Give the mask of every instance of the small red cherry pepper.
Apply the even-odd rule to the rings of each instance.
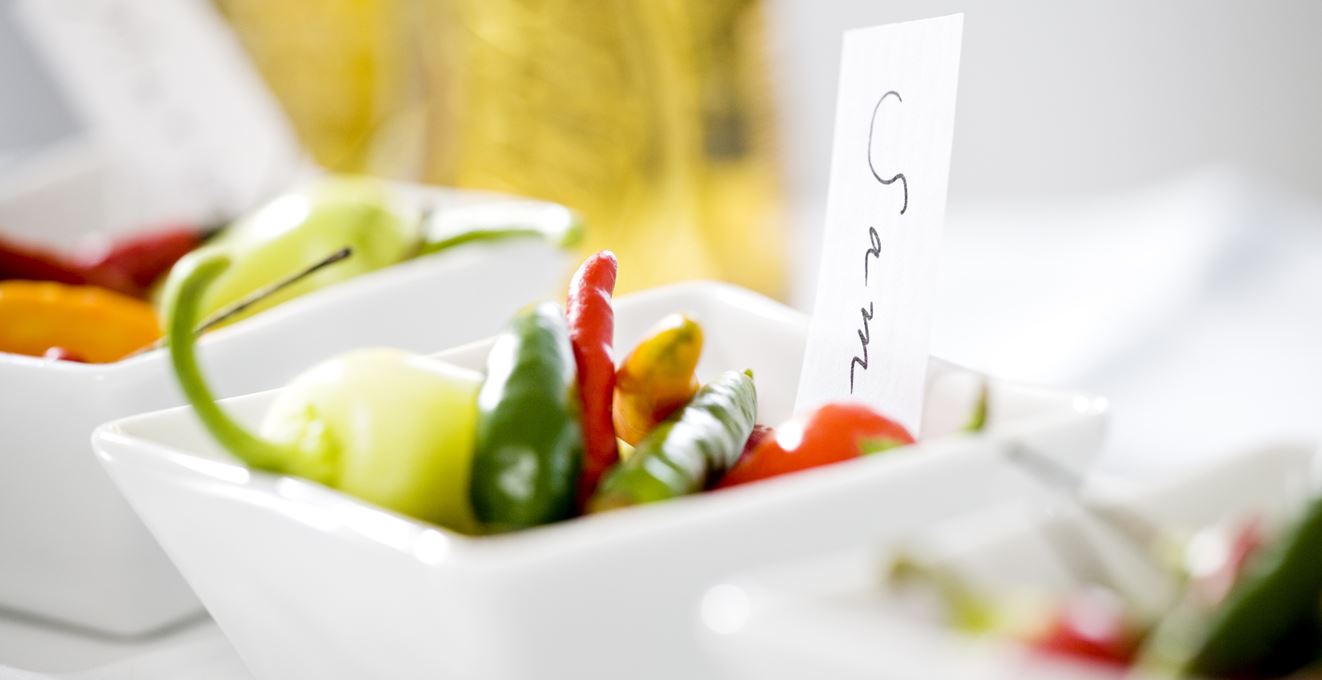
[[[150,287],[172,267],[174,263],[199,245],[207,236],[206,232],[187,226],[167,228],[129,237],[113,244],[107,249],[90,257],[71,258],[39,247],[0,237],[0,280],[13,279],[56,282],[71,285],[92,285],[135,297],[146,298]]]
[[[177,261],[201,244],[207,234],[203,231],[189,226],[174,226],[130,237],[116,242],[107,250],[81,262],[80,268],[89,283],[132,295],[145,296],[153,284],[170,270]]]
[[[1072,594],[1061,604],[1048,624],[1040,633],[1027,641],[1031,648],[1040,652],[1063,655],[1108,665],[1126,667],[1134,663],[1141,637],[1120,600],[1108,591],[1090,588]]]
[[[612,416],[612,404],[616,373],[612,352],[614,321],[611,299],[617,277],[618,261],[611,251],[601,251],[589,257],[576,272],[571,282],[567,305],[569,334],[577,368],[578,386],[585,443],[585,455],[578,487],[578,499],[580,508],[594,492],[603,473],[620,458]]]
[[[723,488],[823,465],[842,461],[912,443],[915,439],[904,427],[861,403],[829,403],[776,428],[774,436],[768,437],[742,458],[722,479],[716,488]]]
[[[71,285],[82,285],[87,283],[85,274],[77,264],[53,252],[41,248],[0,236],[0,280],[15,279],[37,281],[51,281]]]

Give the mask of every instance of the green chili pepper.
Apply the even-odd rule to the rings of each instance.
[[[751,372],[728,371],[700,389],[688,404],[652,431],[638,446],[634,454],[607,473],[588,505],[590,513],[664,500],[701,491],[715,482],[736,462],[753,428],[757,410],[757,400]]]
[[[204,318],[262,288],[308,266],[340,248],[350,247],[354,254],[349,262],[319,272],[263,300],[228,322],[236,321],[294,298],[363,273],[387,267],[410,257],[418,248],[421,236],[418,220],[405,217],[392,204],[393,196],[385,183],[365,178],[333,178],[279,197],[225,229],[217,237],[180,260],[166,280],[163,298],[190,272],[196,261],[222,252],[233,264],[206,292],[199,312]]]
[[[475,402],[481,375],[426,357],[388,349],[359,350],[327,361],[296,378],[272,403],[257,435],[233,420],[215,401],[198,368],[194,346],[199,304],[211,283],[224,275],[230,260],[224,253],[211,252],[178,269],[180,277],[167,300],[171,318],[167,333],[171,360],[181,387],[205,427],[220,444],[253,468],[302,476],[395,511],[464,532],[477,530],[467,493],[476,419]]]
[[[526,309],[516,316],[508,330],[498,338],[488,357],[486,378],[477,397],[478,418],[470,497],[478,519],[488,531],[500,532],[540,525],[569,517],[574,509],[574,494],[582,461],[584,444],[576,392],[576,371],[565,318],[559,308],[549,302]]]
[[[1200,647],[1189,664],[1190,672],[1213,678],[1241,674],[1252,675],[1259,665],[1269,662],[1280,664],[1300,631],[1312,636],[1312,653],[1316,655],[1319,600],[1322,596],[1322,569],[1318,562],[1322,549],[1322,498],[1314,501],[1304,516],[1289,531],[1264,548],[1262,553],[1250,559],[1244,574],[1216,613]],[[1294,669],[1286,668],[1279,674],[1283,675]]]

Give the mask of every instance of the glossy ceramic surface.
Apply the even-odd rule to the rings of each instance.
[[[470,538],[392,514],[312,483],[250,471],[219,451],[185,408],[131,418],[99,428],[93,442],[108,470],[259,680],[394,678],[710,678],[712,661],[700,648],[698,600],[714,582],[758,565],[820,553],[862,541],[879,540],[1025,492],[1022,478],[1007,471],[999,456],[1009,441],[1022,441],[1076,463],[1094,455],[1100,443],[1105,404],[1098,399],[993,381],[991,430],[978,438],[951,433],[968,416],[980,379],[967,371],[933,360],[923,444],[901,451],[734,489],[600,515],[502,537]],[[758,380],[762,422],[780,422],[791,412],[806,329],[805,316],[752,293],[717,284],[689,284],[643,293],[617,302],[617,345],[631,347],[647,327],[669,312],[686,311],[704,324],[707,346],[699,372],[706,377],[725,368],[752,368]],[[260,416],[274,392],[228,400],[227,409],[251,424]],[[480,368],[487,342],[443,353],[449,361]]]

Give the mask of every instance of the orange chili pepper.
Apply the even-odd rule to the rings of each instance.
[[[703,330],[696,321],[682,314],[673,314],[660,321],[626,358],[617,371],[613,404],[613,419],[616,435],[630,445],[637,445],[653,428],[691,400],[700,387],[695,375],[703,344]]]
[[[77,286],[45,281],[10,280],[0,282],[0,352],[42,356],[53,348],[90,363],[113,362],[155,341],[161,334],[158,318],[149,303],[94,286]]]

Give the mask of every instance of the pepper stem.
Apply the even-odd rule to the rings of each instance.
[[[165,304],[169,320],[166,330],[170,359],[180,386],[204,426],[221,445],[251,467],[269,470],[279,470],[290,455],[280,446],[254,435],[233,419],[217,403],[198,366],[195,350],[197,320],[200,302],[207,287],[230,266],[230,259],[224,253],[218,251],[206,254],[191,262],[191,267]]]

